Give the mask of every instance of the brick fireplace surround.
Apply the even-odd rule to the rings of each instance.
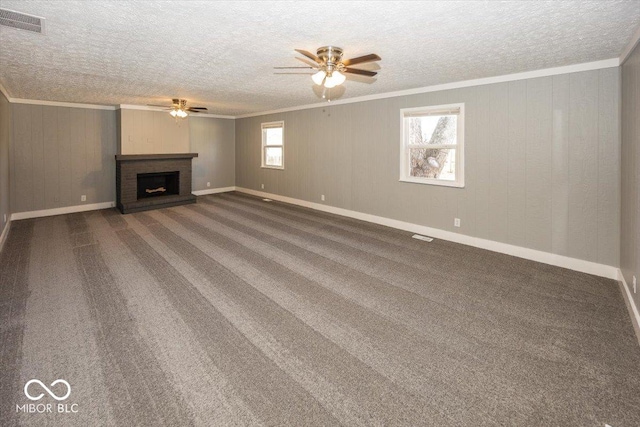
[[[147,210],[192,203],[196,203],[196,197],[192,193],[192,158],[197,157],[198,153],[184,153],[180,154],[130,155],[116,155],[116,193],[117,207],[123,214]],[[138,198],[138,174],[164,173],[165,172],[178,172],[179,180],[179,194],[161,195],[156,197]]]

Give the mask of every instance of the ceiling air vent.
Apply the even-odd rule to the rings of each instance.
[[[0,8],[0,25],[12,28],[43,34],[45,33],[45,19],[40,17],[33,16],[18,12]]]

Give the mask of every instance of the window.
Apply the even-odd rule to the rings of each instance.
[[[276,122],[262,123],[262,167],[265,168],[284,169],[284,121]]]
[[[405,109],[401,110],[402,129],[401,144],[400,181],[456,187],[464,187],[464,104],[444,105]]]

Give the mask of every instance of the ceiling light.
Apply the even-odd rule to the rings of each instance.
[[[326,72],[322,70],[320,71],[319,71],[312,76],[312,79],[316,85],[322,85],[323,81],[324,80],[326,76]]]
[[[170,111],[170,115],[175,118],[186,118],[188,115],[188,113],[184,110],[180,108],[176,108]]]
[[[325,81],[325,87],[330,88],[337,86],[343,83],[346,79],[345,75],[339,72],[339,71],[335,71],[330,75],[332,76],[327,77]]]
[[[332,79],[329,78],[325,79],[324,87],[327,88],[331,88],[335,87],[335,81]]]
[[[285,69],[299,69],[304,68],[317,71],[311,77],[314,84],[325,87],[323,89],[330,89],[343,84],[346,80],[347,73],[370,77],[376,76],[378,72],[355,68],[351,67],[354,65],[378,61],[382,59],[376,54],[370,54],[345,60],[342,59],[343,51],[341,48],[333,46],[325,46],[317,49],[317,56],[304,50],[298,49],[294,50],[307,58],[297,58],[308,66],[278,67],[273,67],[278,70]],[[296,72],[281,72],[279,71],[274,74],[306,74],[306,72],[294,71]],[[322,98],[326,98],[324,90]]]
[[[322,85],[326,88],[332,88],[341,84],[346,80],[346,76],[338,71],[337,70],[329,73],[323,70],[321,70],[311,76],[314,83],[318,85]]]

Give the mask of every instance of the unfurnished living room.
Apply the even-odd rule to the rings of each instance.
[[[0,426],[640,426],[640,143],[640,1],[34,1],[0,0]]]

